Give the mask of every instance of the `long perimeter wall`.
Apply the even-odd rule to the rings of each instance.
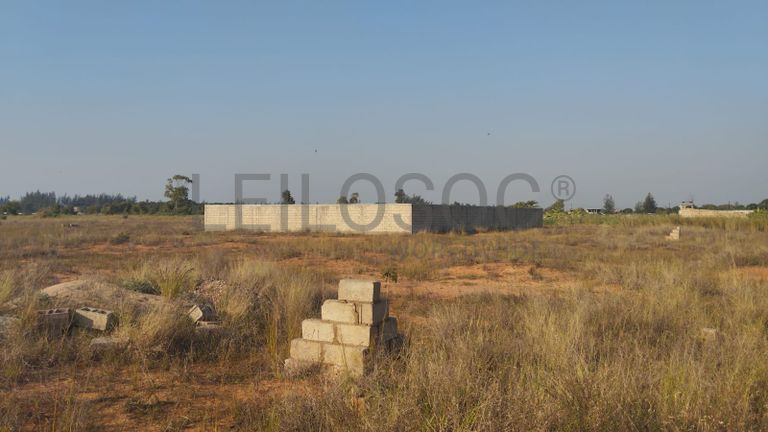
[[[682,218],[703,218],[701,217],[710,218],[745,218],[754,211],[750,210],[711,210],[687,208],[681,208],[678,215]]]
[[[297,205],[245,204],[206,204],[204,212],[205,231],[220,231],[237,229],[274,232],[320,231],[346,233],[411,233],[423,231],[444,232],[455,230],[472,231],[478,229],[507,230],[541,227],[543,223],[543,213],[541,209],[518,209],[499,207],[485,207],[434,205],[388,204],[319,204]]]

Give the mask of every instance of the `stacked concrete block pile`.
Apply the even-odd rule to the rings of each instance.
[[[676,226],[670,233],[666,238],[668,239],[666,240],[671,240],[675,241],[680,239],[680,235],[681,229],[680,231],[680,226]]]
[[[401,338],[397,333],[397,320],[388,316],[388,301],[380,296],[380,282],[349,279],[344,279],[339,282],[338,299],[327,299],[321,307],[321,319],[307,319],[302,322],[302,338],[291,341],[290,358],[285,361],[286,371],[292,374],[306,369],[314,365],[329,365],[340,371],[347,371],[354,375],[362,375],[369,367],[376,349],[394,350],[401,344]]]

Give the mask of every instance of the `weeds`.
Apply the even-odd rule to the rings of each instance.
[[[84,403],[80,388],[57,390],[58,402],[39,389],[79,380],[83,372],[106,369],[104,382],[123,385],[111,372],[143,383],[145,374],[166,378],[163,385],[157,384],[157,399],[137,398],[138,389],[106,408],[155,425],[182,419],[184,425],[229,423],[250,430],[768,430],[768,367],[761,362],[768,354],[768,279],[762,275],[768,262],[768,234],[759,220],[679,221],[671,216],[587,217],[579,221],[560,221],[539,231],[403,236],[269,235],[238,232],[209,234],[193,229],[187,219],[89,217],[78,221],[83,229],[68,230],[50,220],[11,218],[0,226],[0,301],[14,300],[3,312],[20,319],[0,352],[2,395],[0,399],[0,429],[87,429],[92,402]],[[458,284],[444,268],[476,265],[486,270],[471,282],[480,286],[503,285],[510,273],[522,274],[518,296],[491,294],[446,298],[385,287],[401,330],[410,339],[401,356],[377,358],[373,373],[356,382],[330,380],[311,374],[293,382],[279,379],[291,339],[300,336],[302,319],[316,317],[339,277],[355,273],[421,288],[439,277],[441,284]],[[118,357],[93,360],[86,355],[89,335],[52,340],[31,333],[35,310],[45,304],[34,292],[57,278],[96,274],[120,282],[126,288],[165,296],[166,307],[123,321],[115,336],[129,338],[131,347]],[[185,313],[187,304],[209,295],[223,323],[216,341],[200,335]],[[131,246],[117,245],[107,248],[112,255],[93,252],[121,232],[129,233]],[[233,377],[206,380],[200,369],[238,371]],[[680,242],[669,243],[662,239],[674,225],[684,225]],[[554,273],[567,280],[539,289]],[[703,328],[714,329],[718,337],[708,340],[701,336]],[[202,406],[205,419],[182,416],[200,410]],[[217,288],[208,292],[199,287],[213,280]],[[192,394],[202,386],[220,393]],[[221,397],[226,392],[238,393],[238,398]],[[176,390],[185,397],[168,397]]]
[[[130,236],[128,233],[124,232],[120,232],[111,239],[110,242],[113,245],[119,245],[127,243],[130,241]]]

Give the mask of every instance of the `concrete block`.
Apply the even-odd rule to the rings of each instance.
[[[347,323],[355,324],[358,323],[358,313],[355,304],[337,300],[329,299],[324,302],[321,308],[321,316],[323,320],[328,321]]]
[[[709,343],[721,341],[723,339],[722,334],[718,329],[712,328],[702,328],[700,332],[700,336],[703,341]]]
[[[111,330],[117,325],[118,321],[116,314],[111,311],[88,307],[84,307],[75,310],[74,315],[74,326],[82,328],[104,331]]]
[[[290,353],[290,357],[297,360],[320,363],[323,361],[323,342],[311,341],[303,339],[295,339],[291,341]]]
[[[397,336],[397,322],[395,318],[387,317],[379,325],[353,324],[336,324],[336,341],[342,344],[356,346],[373,346],[380,342],[385,342]]]
[[[48,333],[49,336],[59,336],[68,333],[72,322],[72,310],[67,308],[58,308],[54,309],[42,310],[37,311],[37,324],[39,329]]]
[[[321,309],[321,315],[323,320],[351,324],[363,324],[374,325],[379,323],[387,317],[388,313],[388,300],[382,299],[375,303],[364,303],[330,299],[325,301]]]
[[[398,336],[397,323],[397,319],[393,317],[386,317],[383,321],[378,327],[379,332],[377,336],[380,340],[384,341],[388,341]]]
[[[343,279],[339,282],[338,295],[338,299],[355,302],[361,302],[374,303],[380,301],[380,289],[381,285],[379,281],[371,281],[352,279]]]
[[[355,375],[362,375],[365,371],[369,357],[369,351],[367,347],[343,345],[339,344],[325,344],[323,360],[324,363],[344,368]]]
[[[344,324],[340,323],[336,325],[336,331],[337,341],[341,344],[347,345],[368,347],[373,343],[379,329],[375,326],[356,324]]]
[[[188,312],[188,316],[196,323],[200,321],[215,321],[216,317],[216,313],[212,306],[203,304],[205,305],[196,305],[192,306]]]
[[[358,308],[358,323],[373,325],[380,323],[388,316],[388,300],[383,299],[375,303],[361,303],[357,304]]]
[[[302,322],[302,335],[303,339],[314,341],[329,342],[334,342],[335,338],[334,323],[329,321],[325,321],[317,319],[307,319]]]

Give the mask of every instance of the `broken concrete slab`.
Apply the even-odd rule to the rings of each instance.
[[[116,327],[118,323],[117,315],[112,311],[89,307],[83,307],[75,310],[74,313],[73,323],[76,327],[101,331],[110,331]]]

